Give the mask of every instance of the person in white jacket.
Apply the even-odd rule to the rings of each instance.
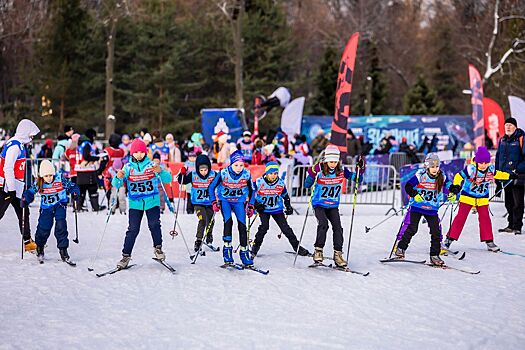
[[[23,238],[26,251],[31,251],[36,249],[36,245],[31,238],[29,219],[29,208],[26,209],[26,216],[21,204],[22,195],[25,189],[25,181],[31,182],[31,179],[26,177],[26,163],[27,153],[25,145],[30,143],[33,137],[40,132],[39,128],[31,120],[23,119],[18,124],[15,135],[5,144],[0,156],[0,218],[1,220],[10,204],[13,207],[18,218],[20,230]]]

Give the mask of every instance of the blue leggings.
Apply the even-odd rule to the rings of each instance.
[[[232,212],[235,213],[237,220],[238,224],[240,245],[247,248],[248,244],[246,220],[245,202],[230,202],[223,200],[221,203],[221,210],[223,217],[224,221],[224,225],[223,242],[232,242],[232,233],[233,221]]]

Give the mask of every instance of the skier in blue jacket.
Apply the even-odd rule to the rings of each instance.
[[[230,165],[226,168],[221,170],[209,187],[209,194],[212,201],[213,210],[217,212],[221,211],[224,219],[224,226],[223,241],[224,241],[223,254],[224,264],[233,264],[232,230],[233,222],[232,213],[235,213],[238,224],[240,244],[240,257],[244,266],[253,266],[253,261],[250,256],[247,233],[246,217],[251,218],[254,214],[254,194],[250,172],[244,167],[243,154],[238,150],[231,154],[230,159]],[[214,193],[217,189],[217,195]]]

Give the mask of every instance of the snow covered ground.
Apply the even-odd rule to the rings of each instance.
[[[307,269],[312,259],[299,257],[296,268],[292,268],[293,256],[282,252],[291,249],[285,238],[277,239],[278,228],[273,222],[255,264],[271,271],[267,276],[249,271],[226,270],[218,268],[222,261],[221,253],[208,252],[192,266],[181,237],[172,240],[168,234],[174,221],[170,213],[162,216],[167,261],[178,270],[174,276],[152,259],[151,239],[145,220],[133,253],[133,262],[138,265],[129,270],[101,278],[88,271],[104,226],[105,214],[79,213],[80,245],[71,242],[70,255],[79,265],[74,269],[60,262],[54,236],[49,239],[45,265],[39,265],[34,255],[28,254],[20,261],[20,238],[14,213],[11,208],[0,223],[0,349],[371,349],[525,349],[525,258],[487,252],[479,241],[476,215],[471,215],[461,238],[453,247],[468,252],[465,261],[444,258],[451,265],[481,269],[479,276],[409,264],[383,265],[377,261],[388,255],[401,219],[396,217],[368,234],[364,234],[364,225],[371,226],[384,218],[385,207],[358,206],[349,265],[356,270],[371,272],[368,277],[324,269]],[[112,268],[119,259],[128,217],[117,214],[112,217],[95,268],[98,272]],[[423,224],[408,250],[408,258],[425,259],[429,248],[429,236],[427,226]],[[525,254],[525,237],[496,234],[495,242],[508,251]],[[184,214],[179,217],[188,245],[193,246],[196,217]],[[503,204],[493,204],[493,229],[505,226]],[[303,242],[312,251],[316,225],[315,218],[310,217]],[[295,215],[288,219],[298,236],[304,217]],[[348,234],[350,208],[346,205],[344,212],[345,241]],[[218,219],[215,231],[215,243],[219,244],[223,219]],[[31,214],[32,232],[36,230],[37,210],[33,205]],[[68,216],[70,239],[74,236],[74,214]],[[332,255],[330,231],[324,255]],[[443,230],[448,230],[448,213]]]

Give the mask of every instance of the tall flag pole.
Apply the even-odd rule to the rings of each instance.
[[[338,147],[340,151],[342,160],[346,160],[347,152],[346,139],[348,124],[348,120],[350,113],[350,99],[353,82],[353,78],[356,54],[359,38],[359,32],[355,32],[350,38],[343,53],[338,74],[336,91],[335,106],[335,113],[331,128],[331,136],[330,143]]]
[[[483,106],[483,90],[481,77],[479,71],[470,63],[468,67],[471,94],[472,114],[473,123],[474,127],[474,143],[476,148],[485,145],[484,129]]]

